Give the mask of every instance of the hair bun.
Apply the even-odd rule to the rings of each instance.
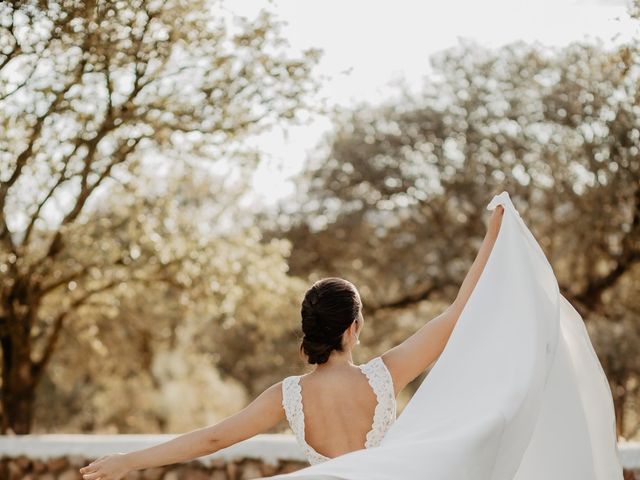
[[[347,281],[336,277],[330,277],[318,281],[306,291],[301,308],[303,339],[300,347],[308,357],[308,363],[317,364],[325,363],[333,350],[343,351],[342,338],[345,330],[358,318],[361,308],[360,297],[354,285]]]
[[[339,345],[324,342],[326,341],[314,339],[306,334],[303,338],[301,347],[304,351],[308,358],[308,362],[311,364],[321,364],[327,361],[332,351],[338,348]]]

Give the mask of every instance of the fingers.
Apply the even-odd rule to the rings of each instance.
[[[100,474],[99,469],[99,462],[105,457],[101,457],[83,468],[79,469],[79,472],[83,475],[83,479],[88,480],[93,480],[98,479]],[[89,478],[89,475],[97,473],[98,477]]]
[[[86,474],[95,472],[97,467],[93,464],[91,464],[89,465],[84,467],[78,470],[82,474]]]
[[[96,472],[82,475],[83,480],[98,480],[102,477],[102,473],[98,471],[96,471]]]

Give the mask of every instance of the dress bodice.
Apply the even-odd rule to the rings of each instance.
[[[365,375],[376,396],[377,401],[372,422],[372,426],[366,435],[365,448],[377,447],[387,431],[396,419],[396,403],[392,378],[390,373],[381,357],[377,356],[366,363],[358,366]],[[318,464],[331,458],[316,452],[305,440],[305,430],[300,381],[300,375],[286,377],[282,383],[282,389],[283,397],[282,404],[290,427],[308,459],[311,464]]]

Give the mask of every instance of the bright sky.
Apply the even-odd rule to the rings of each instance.
[[[389,96],[391,80],[402,78],[416,88],[428,72],[430,55],[457,44],[459,39],[471,39],[484,46],[497,47],[518,40],[541,43],[545,45],[564,45],[576,40],[601,38],[606,41],[620,41],[637,32],[637,27],[628,18],[626,0],[449,0],[437,3],[417,0],[237,0],[227,1],[227,9],[252,19],[265,5],[287,24],[282,31],[294,50],[316,47],[325,51],[316,72],[331,77],[321,94],[331,102],[343,105],[362,100],[376,102]],[[321,135],[330,125],[326,119],[318,119],[312,124],[289,129],[286,136],[278,131],[255,139],[267,156],[254,177],[255,189],[262,203],[270,203],[293,191],[293,185],[288,179],[299,170]]]

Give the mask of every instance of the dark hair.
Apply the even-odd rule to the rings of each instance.
[[[351,282],[337,277],[328,277],[315,282],[306,292],[301,307],[302,330],[304,334],[300,348],[307,357],[308,364],[321,364],[326,362],[333,350],[343,351],[342,336],[346,329],[359,318],[361,309],[361,300],[356,288]]]

